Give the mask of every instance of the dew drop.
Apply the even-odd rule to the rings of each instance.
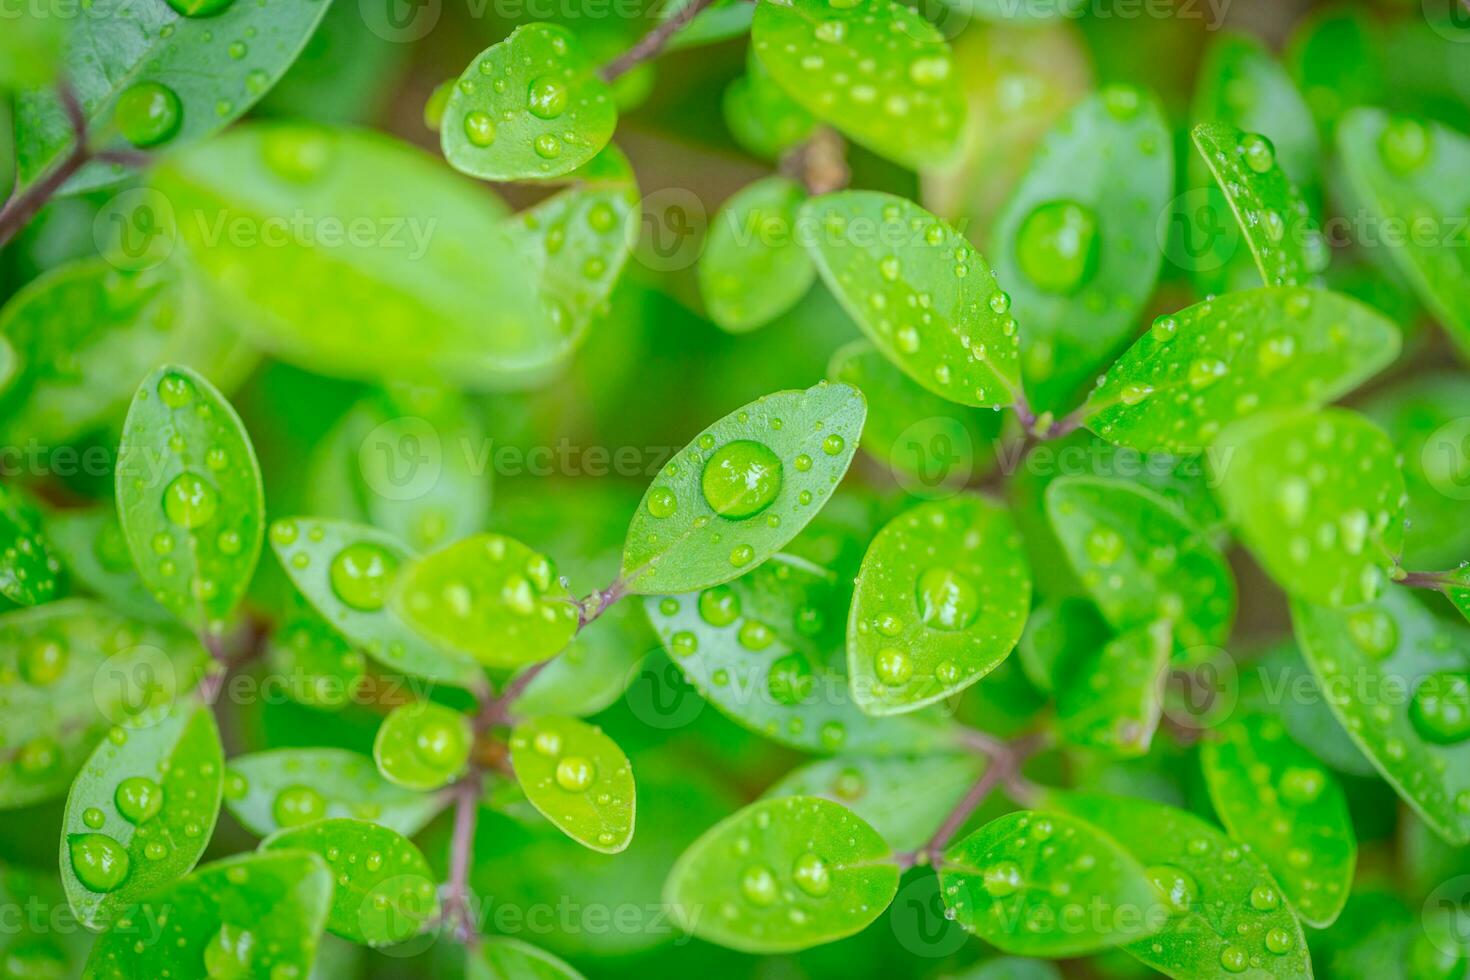
[[[736,440],[722,446],[711,455],[702,473],[701,486],[705,501],[715,513],[732,520],[748,518],[765,510],[776,498],[782,486],[782,465],[778,456],[766,445],[750,440]]]
[[[142,824],[158,814],[162,807],[164,794],[161,786],[151,778],[136,776],[122,780],[115,793],[114,802],[120,814],[133,825]]]
[[[68,843],[70,861],[77,878],[91,891],[105,893],[116,890],[123,884],[129,874],[129,857],[124,847],[111,837],[98,833],[71,836]]]
[[[1018,233],[1017,256],[1022,273],[1042,290],[1055,294],[1068,294],[1074,292],[1091,279],[1096,271],[1099,253],[1098,217],[1090,208],[1071,200],[1054,200],[1038,206],[1025,218]]]
[[[218,509],[218,491],[199,474],[186,470],[174,478],[164,490],[163,506],[166,517],[175,525],[185,529],[197,528],[213,519]]]
[[[346,605],[359,611],[373,611],[383,608],[387,600],[388,590],[398,563],[396,558],[382,546],[367,542],[357,542],[344,548],[334,556],[329,569],[329,579],[333,593]]]
[[[146,81],[132,85],[119,96],[114,109],[114,122],[122,136],[136,147],[154,147],[171,139],[180,129],[183,111],[178,95],[169,87],[157,82]]]

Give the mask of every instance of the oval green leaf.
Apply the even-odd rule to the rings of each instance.
[[[1103,646],[1112,638],[1114,632],[1091,601],[1075,596],[1047,597],[1031,611],[1017,649],[1017,658],[1028,680],[1042,693],[1052,693],[1061,677],[1060,671],[1063,665],[1089,655]]]
[[[763,0],[757,7],[751,29],[752,49],[780,86],[803,108],[874,152],[915,170],[943,163],[957,151],[966,107],[949,46],[937,28],[918,12],[891,0],[854,0],[836,5],[824,0]]]
[[[397,832],[370,822],[345,818],[333,818],[277,832],[262,843],[261,851],[309,851],[322,859],[331,870],[335,883],[325,929],[348,940],[374,947],[399,943],[413,937],[440,912],[435,873],[417,847]]]
[[[39,605],[49,601],[58,593],[62,564],[43,529],[40,513],[20,491],[0,483],[0,596],[20,605]]]
[[[251,441],[233,407],[206,379],[188,368],[173,365],[157,368],[140,383],[123,427],[116,474],[118,516],[136,568],[157,601],[196,632],[220,633],[251,582],[259,556],[264,526],[264,506],[260,470]]]
[[[1069,814],[1021,810],[993,820],[949,848],[938,862],[942,899],[959,924],[1001,950],[1012,954],[1064,957],[1097,952],[1146,937],[1160,928],[1163,899],[1138,861],[1101,830]]]
[[[960,495],[915,506],[886,525],[871,542],[858,576],[848,622],[847,643],[849,680],[854,701],[866,714],[885,715],[913,711],[972,685],[1002,662],[1020,639],[1031,601],[1031,576],[1019,535],[1006,509],[980,496]]]
[[[1069,476],[1056,479],[1046,489],[1046,506],[1053,527],[1077,575],[1106,620],[1117,630],[1130,630],[1159,619],[1171,620],[1177,641],[1185,647],[1224,643],[1230,632],[1237,604],[1234,577],[1222,553],[1178,510],[1150,490],[1126,482],[1093,477]]]
[[[889,847],[872,827],[845,807],[822,798],[787,797],[753,803],[709,829],[683,853],[669,874],[663,895],[676,921],[695,936],[741,952],[766,954],[797,950],[853,935],[881,915],[896,894],[900,872]]]
[[[360,699],[367,680],[364,657],[335,630],[312,611],[304,609],[278,624],[266,643],[266,662],[274,678],[283,682],[284,694],[299,703],[326,711],[340,711]]]
[[[1399,350],[1399,330],[1379,313],[1347,296],[1300,287],[1269,287],[1223,295],[1162,317],[1105,374],[1083,408],[1085,426],[1108,441],[1147,452],[1196,454],[1207,448],[1226,425],[1270,409],[1313,408],[1335,400],[1394,360]]]
[[[1137,320],[1158,279],[1162,256],[1156,241],[1156,216],[1167,207],[1173,188],[1172,138],[1157,99],[1132,87],[1114,86],[1083,101],[1047,133],[1023,177],[996,218],[990,238],[996,275],[1011,295],[1011,312],[1024,326],[1022,365],[1029,401],[1036,411],[1065,409],[1135,334]]]
[[[1215,463],[1222,502],[1243,542],[1284,591],[1314,603],[1345,607],[1376,598],[1393,569],[1403,541],[1404,481],[1398,469],[1395,449],[1385,434],[1365,418],[1346,410],[1334,408],[1311,414],[1288,417],[1262,417],[1235,426],[1218,442]]]
[[[331,748],[270,750],[230,758],[224,786],[225,807],[247,830],[263,838],[281,829],[301,826],[321,819],[347,817],[370,821],[407,836],[417,833],[447,804],[440,798],[391,784],[380,775],[373,760],[355,752]]]
[[[465,980],[505,980],[510,977],[519,980],[584,980],[583,975],[559,958],[531,944],[505,936],[486,937],[465,959]]]
[[[461,652],[492,668],[513,668],[551,658],[565,648],[579,629],[579,608],[549,559],[513,538],[487,533],[468,538],[410,563],[394,583],[393,607],[408,625],[439,646]]]
[[[85,925],[99,931],[127,916],[140,899],[162,890],[191,871],[211,839],[220,806],[225,761],[212,709],[191,696],[165,709],[131,719],[102,740],[73,783],[62,822],[60,872],[70,906]]]
[[[1012,405],[1020,388],[1019,341],[1015,319],[1009,315],[1010,300],[1000,289],[986,261],[961,234],[914,203],[892,195],[866,191],[847,191],[811,199],[803,208],[798,224],[813,241],[809,247],[825,283],[872,342],[921,386],[954,402],[979,407]]]
[[[459,712],[429,701],[417,701],[395,707],[379,726],[374,742],[373,755],[379,773],[390,782],[409,789],[426,791],[436,789],[455,780],[466,769],[474,738],[469,718]]]
[[[275,521],[269,535],[277,557],[299,592],[330,625],[379,664],[392,670],[469,689],[485,687],[483,670],[473,660],[433,646],[401,620],[389,602],[401,567],[411,560],[411,555],[393,536],[369,527],[346,522],[300,518]]]
[[[441,144],[446,159],[458,170],[483,179],[500,181],[548,178],[566,174],[587,162],[607,145],[617,124],[617,111],[610,87],[603,81],[575,34],[558,24],[532,23],[518,27],[511,35],[483,51],[465,68],[449,97],[441,127]]]
[[[708,316],[718,325],[729,332],[745,332],[760,327],[794,306],[810,288],[816,269],[798,237],[797,215],[807,196],[803,186],[788,177],[776,175],[751,183],[722,204],[712,221],[698,265],[699,285]]]
[[[1279,720],[1253,715],[1223,727],[1202,743],[1201,764],[1214,809],[1231,836],[1248,845],[1266,863],[1281,886],[1286,900],[1303,921],[1317,929],[1329,927],[1342,910],[1353,884],[1357,846],[1344,792],[1336,778],[1321,767],[1312,754],[1292,740]]]
[[[764,396],[712,424],[665,465],[647,490],[629,526],[622,560],[622,579],[635,594],[679,593],[712,586],[742,575],[780,550],[815,516],[845,474],[857,447],[867,411],[861,392],[849,385],[821,383],[804,391],[783,391]]]
[[[1161,717],[1164,689],[1173,641],[1170,622],[1163,620],[1125,632],[1094,650],[1079,650],[1058,666],[1056,685],[1056,708],[1059,731],[1069,743],[1092,747],[1118,759],[1147,755]]]
[[[636,790],[629,761],[617,744],[599,728],[573,718],[545,717],[519,723],[510,736],[510,755],[516,778],[533,807],[571,838],[596,851],[611,854],[624,850],[633,838],[636,809]]]
[[[1388,782],[1442,838],[1460,846],[1470,841],[1470,731],[1464,725],[1466,685],[1470,683],[1465,651],[1470,648],[1470,629],[1436,617],[1404,589],[1389,589],[1379,600],[1349,609],[1334,609],[1297,599],[1291,604],[1295,635],[1328,703],[1347,733]]]
[[[176,884],[138,904],[130,914],[131,928],[118,928],[97,939],[84,975],[99,980],[132,980],[139,977],[201,977],[216,974],[263,977],[309,976],[332,901],[333,873],[314,853],[294,851],[240,855],[208,864]],[[156,923],[162,927],[144,936],[143,923]]]
[[[775,81],[752,49],[748,49],[747,72],[727,85],[721,105],[726,125],[733,139],[747,151],[759,157],[772,160],[809,137],[816,126],[814,117],[794,101]],[[736,0],[732,5],[752,12],[755,5]]]
[[[46,534],[72,581],[119,611],[136,618],[154,622],[169,620],[169,614],[148,592],[135,568],[114,506],[104,505],[93,508],[62,511],[47,515],[44,520]]]

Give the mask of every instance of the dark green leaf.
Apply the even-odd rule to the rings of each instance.
[[[59,511],[46,516],[44,522],[47,537],[66,568],[70,578],[111,606],[133,617],[153,622],[169,620],[169,613],[154,600],[138,575],[113,506],[104,505],[92,509]]]
[[[1060,598],[1047,597],[1031,611],[1017,649],[1017,657],[1028,680],[1040,691],[1047,693],[1054,691],[1064,665],[1077,662],[1104,646],[1113,636],[1112,630],[1092,602],[1081,598],[1064,596]]]
[[[1069,742],[1096,748],[1114,757],[1137,757],[1147,753],[1161,717],[1165,675],[1173,645],[1171,625],[1166,619],[1122,634],[1093,651],[1078,651],[1058,667],[1056,706],[1059,729]]]
[[[49,601],[57,594],[62,565],[42,527],[40,514],[31,502],[19,491],[0,483],[0,596],[20,605],[38,605]]]
[[[816,126],[815,118],[799,105],[772,79],[769,71],[751,49],[745,74],[731,82],[724,92],[722,106],[726,125],[735,141],[752,154],[772,160],[809,137]],[[748,16],[753,13],[755,5],[738,0],[729,5],[745,10]]]
[[[615,853],[625,850],[633,838],[636,807],[636,791],[630,765],[620,747],[599,728],[572,718],[544,717],[518,724],[510,736],[511,761],[517,779],[530,803],[565,834],[595,851]]]
[[[281,829],[300,826],[326,818],[349,817],[373,822],[405,835],[416,834],[446,804],[440,798],[387,783],[379,774],[372,759],[354,752],[330,748],[284,749],[247,754],[230,759],[224,787],[226,808],[247,830],[263,838]]]
[[[277,626],[267,642],[266,659],[274,678],[281,680],[286,695],[301,704],[329,711],[340,711],[360,698],[367,682],[364,656],[347,642],[340,634],[313,612],[304,610]]]
[[[778,174],[752,183],[724,202],[712,221],[698,268],[700,289],[709,317],[730,332],[743,332],[760,327],[795,305],[809,288],[817,273],[799,238],[797,214],[807,195],[798,182]]]
[[[571,966],[548,952],[516,939],[504,936],[494,936],[486,939],[466,957],[465,972],[466,980],[584,980],[583,976]],[[749,5],[739,3],[740,8]]]

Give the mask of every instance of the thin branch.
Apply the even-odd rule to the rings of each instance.
[[[936,865],[944,849],[959,830],[998,785],[1016,789],[1024,796],[1030,784],[1019,776],[1021,765],[1046,741],[1043,733],[1033,733],[1007,743],[979,731],[967,730],[964,737],[969,744],[988,756],[989,760],[985,770],[949,814],[924,847],[918,851],[899,856],[901,866],[909,866],[921,859]]]
[[[812,196],[834,192],[848,185],[851,176],[846,157],[846,143],[834,129],[823,126],[816,129],[809,138],[789,151],[781,160],[780,169],[783,174],[801,182]]]
[[[1406,587],[1426,589],[1440,591],[1447,585],[1453,584],[1452,573],[1448,572],[1407,572],[1402,577],[1395,580],[1398,584]]]
[[[477,772],[473,772],[457,785],[450,857],[451,867],[444,898],[443,921],[448,924],[457,940],[471,949],[479,943],[478,931],[469,902],[468,880],[478,813],[481,778]]]
[[[59,97],[72,129],[74,144],[62,161],[42,179],[28,188],[14,195],[0,210],[0,248],[8,243],[34,216],[91,158],[87,142],[87,129],[84,111],[70,87],[62,83],[57,90]]]
[[[604,67],[601,74],[605,81],[611,82],[640,64],[658,56],[676,34],[690,23],[701,12],[712,4],[715,0],[691,0],[682,9],[647,33],[627,51]]]

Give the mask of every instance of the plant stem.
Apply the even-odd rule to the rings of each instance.
[[[8,243],[67,181],[92,158],[87,143],[87,130],[84,112],[70,87],[62,83],[58,89],[58,95],[73,131],[74,145],[63,160],[42,179],[11,198],[0,210],[0,248]]]
[[[1407,572],[1403,577],[1396,580],[1397,584],[1407,587],[1414,588],[1428,589],[1438,591],[1450,583],[1450,572]]]
[[[787,176],[800,181],[811,195],[819,195],[833,192],[847,186],[850,178],[850,170],[846,161],[846,143],[833,128],[822,126],[817,128],[807,140],[790,150],[783,158],[780,165],[781,172]]]
[[[478,933],[469,904],[468,879],[478,812],[481,778],[478,772],[473,771],[456,786],[455,811],[451,842],[451,868],[444,899],[444,920],[451,928],[456,939],[471,949],[478,944]]]
[[[658,25],[646,34],[627,51],[604,67],[601,73],[604,81],[611,82],[640,64],[658,56],[673,37],[715,0],[690,0],[687,4],[673,16]]]
[[[932,864],[937,864],[944,849],[959,830],[998,785],[1010,786],[1017,783],[1020,768],[1027,758],[1043,744],[1044,736],[1037,732],[1009,742],[997,739],[983,732],[968,730],[963,737],[970,746],[988,756],[989,762],[982,774],[950,812],[925,846],[915,852],[898,856],[902,866],[911,866],[921,858]]]

